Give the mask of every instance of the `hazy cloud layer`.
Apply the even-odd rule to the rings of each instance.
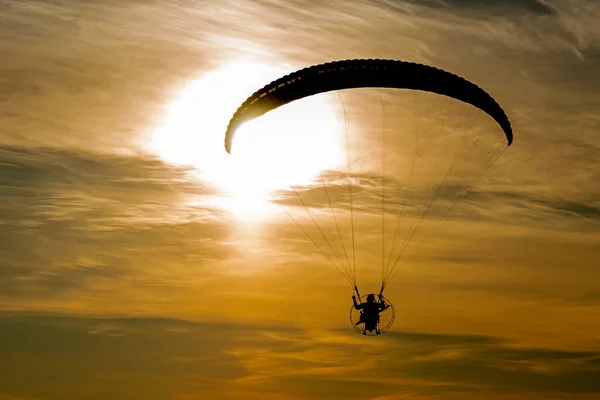
[[[98,318],[43,315],[19,315],[3,314],[0,320],[0,329],[3,339],[2,351],[9,363],[3,363],[1,395],[19,398],[62,398],[65,394],[95,398],[158,398],[184,396],[203,398],[221,394],[240,399],[243,393],[251,397],[291,395],[294,399],[376,398],[389,395],[436,398],[442,394],[475,398],[490,394],[526,393],[534,398],[543,398],[547,395],[572,396],[597,393],[600,353],[593,351],[559,351],[550,349],[514,347],[510,343],[491,337],[472,335],[448,335],[397,331],[380,340],[366,343],[347,332],[314,332],[274,325],[232,324],[150,318]],[[37,385],[27,384],[33,379]]]

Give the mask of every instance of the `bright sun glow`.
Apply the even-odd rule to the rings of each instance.
[[[272,211],[271,194],[274,190],[287,188],[291,185],[307,184],[317,177],[320,170],[334,167],[344,160],[340,145],[343,135],[343,124],[339,121],[335,109],[325,96],[315,96],[291,103],[246,124],[239,129],[234,140],[232,155],[227,154],[224,148],[224,136],[229,120],[241,102],[259,88],[292,70],[273,67],[254,62],[239,62],[208,73],[186,85],[170,104],[164,122],[153,132],[150,142],[150,148],[168,162],[193,165],[198,169],[201,178],[221,188],[228,196],[220,201],[220,206],[246,220],[260,218]]]

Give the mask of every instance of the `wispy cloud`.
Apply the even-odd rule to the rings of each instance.
[[[31,149],[4,147],[1,152],[0,183],[2,189],[0,215],[3,230],[0,234],[3,252],[1,285],[3,298],[41,298],[67,295],[71,291],[85,288],[102,292],[110,282],[122,284],[127,276],[140,283],[153,280],[147,274],[154,268],[182,251],[189,263],[195,260],[207,263],[211,260],[227,258],[230,251],[224,243],[231,233],[226,214],[213,206],[198,204],[197,198],[217,196],[215,189],[201,183],[189,170],[169,166],[153,158],[109,155],[47,149]],[[169,273],[165,272],[157,279],[164,279]]]

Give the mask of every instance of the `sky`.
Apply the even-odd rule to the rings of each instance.
[[[600,399],[600,185],[600,2],[579,0],[443,1],[362,0],[350,1],[270,0],[258,1],[0,0],[0,400],[85,398],[92,399],[354,399],[387,400],[488,399]],[[384,292],[395,307],[395,325],[378,337],[359,336],[347,321],[353,288],[292,221],[304,211],[290,187],[298,189],[329,230],[332,222],[323,193],[330,193],[336,210],[347,204],[342,136],[349,131],[356,182],[357,278],[363,293],[379,290],[381,261],[377,196],[382,179],[373,170],[385,154],[389,214],[397,213],[408,163],[401,138],[390,134],[380,147],[370,135],[383,119],[385,134],[410,119],[434,126],[427,112],[438,106],[454,133],[452,101],[406,104],[387,97],[385,103],[354,92],[340,102],[356,112],[345,119],[334,95],[322,96],[282,108],[239,135],[230,156],[222,144],[229,118],[245,98],[278,76],[314,64],[351,58],[386,58],[426,63],[475,81],[496,99],[510,119],[516,137],[426,245],[402,265]],[[417,200],[429,186],[433,165],[447,153],[430,128],[431,154],[415,184]],[[314,192],[323,170],[331,192]],[[467,123],[497,129],[480,115]],[[390,217],[385,229],[388,249],[394,226]],[[405,217],[414,222],[419,210],[416,205]],[[441,205],[453,203],[442,194]]]

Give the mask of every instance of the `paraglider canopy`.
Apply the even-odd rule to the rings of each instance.
[[[426,65],[404,61],[373,59],[358,59],[332,62],[308,67],[287,75],[268,84],[246,99],[231,118],[225,136],[225,150],[231,154],[233,138],[237,129],[244,123],[290,102],[320,93],[338,90],[357,88],[390,88],[420,90],[447,96],[470,104],[489,114],[503,128],[509,147],[513,140],[512,128],[506,114],[492,97],[476,85],[452,73]]]

